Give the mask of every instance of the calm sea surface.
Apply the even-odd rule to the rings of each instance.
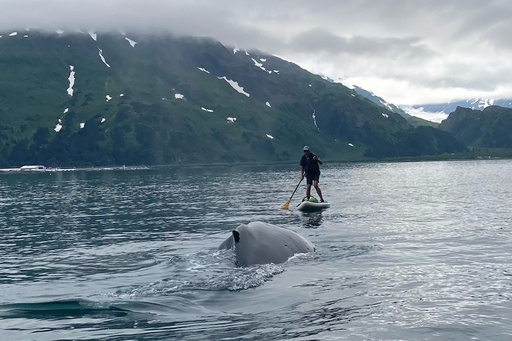
[[[354,164],[323,164],[320,186],[332,207],[322,213],[302,214],[293,209],[305,193],[303,183],[286,211],[280,208],[289,198],[299,179],[299,165],[275,166],[70,171],[35,174],[0,174],[0,340],[447,340],[512,340],[512,161],[487,161]],[[216,250],[236,226],[254,221],[262,221],[297,231],[317,247],[316,253],[296,256],[284,264],[234,268],[232,252]]]

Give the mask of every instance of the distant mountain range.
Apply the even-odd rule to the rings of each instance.
[[[369,91],[354,85],[344,85],[353,89],[360,95],[371,100],[371,101],[405,117],[412,125],[428,125],[427,121],[438,123],[447,118],[449,114],[455,111],[458,107],[467,108],[475,110],[482,110],[490,106],[498,106],[506,108],[512,108],[512,99],[498,99],[480,98],[452,101],[445,103],[437,103],[421,104],[409,106],[405,105],[396,105],[388,102],[382,98]],[[325,79],[331,82],[344,83],[340,80],[336,80],[324,76]],[[416,123],[414,118],[421,118]]]
[[[455,111],[458,107],[467,108],[475,110],[482,110],[492,105],[508,108],[512,108],[512,99],[493,99],[477,98],[475,99],[471,99],[448,102],[446,103],[424,104],[409,106],[400,106],[401,109],[410,115],[418,117],[438,123],[447,118],[449,114]]]
[[[429,112],[442,112],[446,114],[449,114],[455,111],[457,107],[461,107],[476,110],[482,110],[492,105],[504,107],[508,108],[512,108],[512,99],[490,99],[478,98],[476,99],[471,99],[456,101],[445,103],[430,104],[414,105],[411,107],[416,109],[423,108],[424,111]]]
[[[363,96],[364,89],[352,89],[312,74],[292,63],[256,50],[244,51],[225,46],[212,39],[131,33],[61,32],[31,31],[0,33],[0,167],[19,167],[25,164],[44,164],[48,166],[93,165],[152,165],[156,164],[250,162],[296,162],[301,155],[302,145],[308,145],[325,160],[364,160],[388,157],[433,155],[462,152],[466,148],[451,132],[412,122],[401,109],[382,100]]]

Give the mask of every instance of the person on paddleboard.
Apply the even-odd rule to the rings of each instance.
[[[311,186],[313,185],[320,198],[320,202],[324,202],[321,190],[319,186],[320,169],[319,165],[323,163],[315,154],[311,152],[309,146],[304,146],[303,149],[304,154],[300,161],[301,181],[305,175],[307,181],[306,194],[306,199],[309,200],[311,193]]]

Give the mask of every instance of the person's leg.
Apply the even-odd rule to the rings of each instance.
[[[313,182],[313,178],[309,176],[306,175],[306,181],[307,185],[306,190],[306,199],[309,200],[311,192],[311,187]]]
[[[319,176],[314,180],[313,181],[313,185],[320,198],[321,202],[325,202],[324,201],[321,190],[318,183],[319,183]]]

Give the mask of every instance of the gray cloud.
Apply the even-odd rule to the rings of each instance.
[[[51,30],[62,29],[144,31],[168,31],[180,34],[213,37],[228,45],[249,49],[256,48],[287,59],[315,72],[361,81],[358,85],[375,92],[372,86],[383,92],[377,94],[396,103],[406,103],[411,97],[407,92],[409,88],[416,92],[414,98],[418,101],[418,92],[424,92],[443,101],[448,97],[480,94],[492,96],[498,88],[512,96],[512,81],[509,76],[512,72],[512,43],[507,35],[512,29],[512,2],[500,0],[441,0],[421,1],[399,0],[315,0],[262,0],[255,2],[228,0],[129,0],[24,0],[2,0],[0,15],[0,31],[19,30],[28,27]]]
[[[346,54],[355,56],[376,57],[394,57],[415,58],[424,59],[436,55],[436,53],[423,44],[419,37],[413,37],[395,38],[389,37],[381,38],[358,36],[344,37],[322,30],[324,29],[316,28],[296,36],[286,47],[292,51],[317,53],[315,52],[325,52],[333,55]]]

